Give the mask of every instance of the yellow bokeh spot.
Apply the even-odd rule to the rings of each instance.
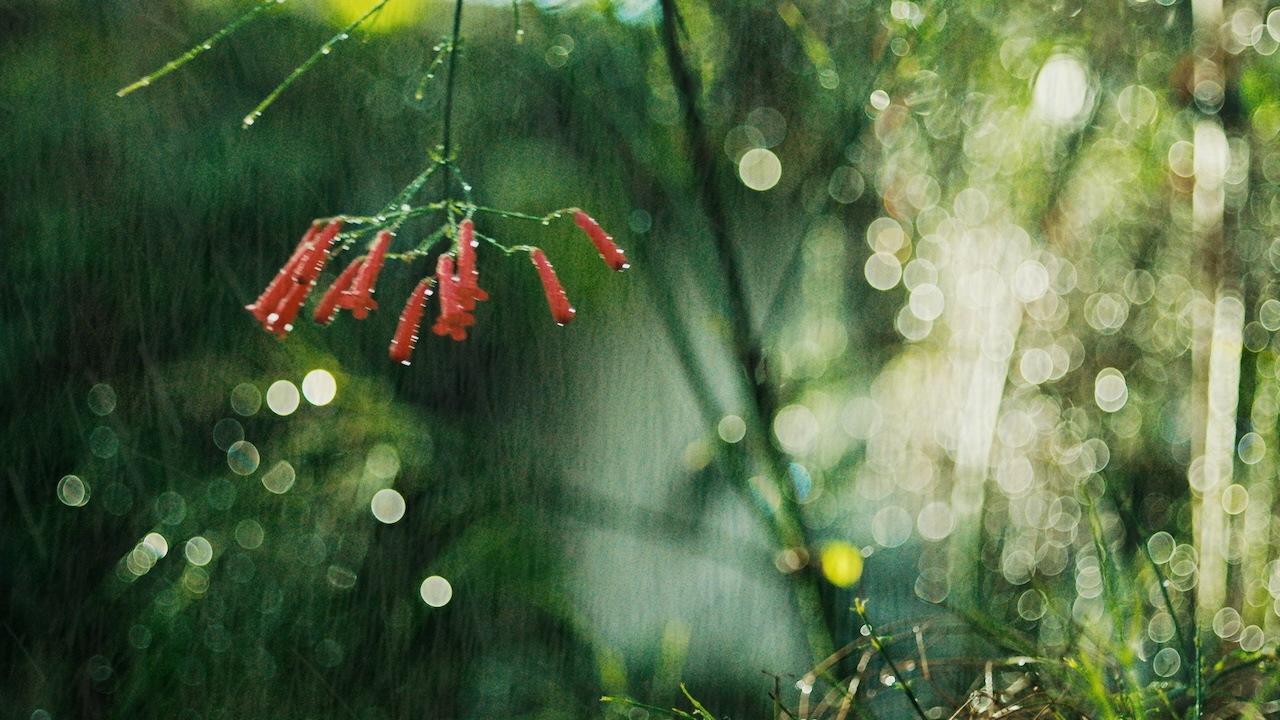
[[[389,2],[360,27],[365,31],[387,32],[422,22],[433,3],[428,0],[398,0],[394,2]],[[377,0],[328,0],[328,5],[337,24],[346,25],[356,20],[377,4]]]
[[[856,583],[861,576],[863,568],[863,557],[858,549],[845,542],[832,542],[825,546],[821,554],[821,568],[824,575],[832,584],[841,587],[849,587]]]

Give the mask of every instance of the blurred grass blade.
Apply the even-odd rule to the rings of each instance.
[[[122,98],[135,90],[149,85],[155,80],[175,70],[214,46],[219,41],[253,19],[262,11],[273,5],[283,3],[285,0],[264,0],[240,17],[185,53],[166,64],[158,70],[117,91],[116,95]]]

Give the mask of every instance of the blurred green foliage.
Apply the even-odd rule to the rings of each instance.
[[[1274,516],[1280,247],[1280,103],[1275,84],[1280,15],[1266,2],[1229,2],[1221,18],[1183,0],[922,3],[690,0],[664,18],[660,3],[544,3],[511,5],[466,4],[450,147],[479,204],[539,216],[555,208],[586,207],[629,251],[632,272],[609,274],[568,219],[545,224],[479,215],[483,235],[546,248],[579,312],[571,327],[554,327],[528,261],[483,244],[478,263],[489,294],[465,344],[424,334],[408,369],[385,360],[399,305],[429,265],[390,261],[371,321],[301,326],[281,343],[244,312],[314,217],[373,214],[424,168],[441,141],[445,78],[423,78],[451,23],[453,3],[399,0],[337,45],[245,131],[240,120],[328,38],[374,3],[299,1],[272,8],[192,62],[123,99],[114,94],[252,8],[244,1],[0,0],[0,387],[8,388],[0,524],[0,703],[20,717],[567,717],[646,713],[689,698],[733,716],[778,717],[779,703],[835,718],[849,689],[848,712],[907,716],[918,699],[927,716],[1055,711],[1106,717],[1271,705],[1270,662],[1280,638]],[[300,380],[317,368],[337,378],[337,399],[284,413],[235,406],[235,388]],[[374,492],[394,487],[408,512],[388,525],[369,511]],[[405,223],[397,241],[412,246],[440,226],[440,213]],[[438,574],[454,589],[443,608],[424,603],[418,586]],[[260,459],[236,473],[241,436]],[[867,618],[851,612],[854,595],[871,599]],[[639,703],[600,705],[602,693]]]

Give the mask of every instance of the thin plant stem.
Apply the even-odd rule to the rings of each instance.
[[[425,97],[425,89],[427,84],[434,76],[440,65],[444,63],[446,56],[452,54],[453,49],[451,44],[442,44],[435,47],[436,54],[432,61],[424,72],[414,94],[414,99],[420,101]]]
[[[400,192],[383,210],[383,215],[399,211],[406,203],[410,203],[412,199],[440,166],[439,162],[434,162]]]
[[[446,81],[443,116],[442,140],[441,145],[441,160],[447,164],[450,160],[450,156],[452,149],[452,116],[453,112],[457,70],[457,50],[460,36],[462,15],[464,0],[456,0],[452,28],[446,74]],[[450,199],[450,192],[451,184],[447,173],[443,178],[443,193],[446,199]]]
[[[1194,634],[1193,650],[1194,654],[1194,679],[1195,701],[1192,720],[1200,720],[1202,716],[1204,696],[1203,667],[1201,631],[1196,614],[1198,614],[1198,608],[1193,598],[1193,613],[1192,611]]]
[[[140,88],[150,85],[153,81],[170,73],[211,48],[221,40],[253,19],[260,13],[273,5],[281,3],[285,0],[264,0],[231,23],[227,25],[202,42],[193,47],[182,55],[170,61],[154,72],[117,91],[116,95],[121,98]]]
[[[854,600],[854,608],[859,617],[866,626],[869,632],[869,638],[872,645],[893,673],[898,684],[903,690],[920,720],[928,720],[927,716],[909,685],[888,653],[887,649],[876,634],[875,629],[866,613],[866,603],[861,597]]]
[[[1143,542],[1141,555],[1147,560],[1155,575],[1164,605],[1173,623],[1176,637],[1184,653],[1190,644],[1190,639],[1186,634],[1185,629],[1179,621],[1169,593],[1166,579],[1162,571],[1152,556],[1149,543]],[[1133,512],[1131,505],[1125,503],[1118,506],[1128,526],[1137,529],[1140,536],[1147,536],[1146,531],[1140,521]]]
[[[277,98],[286,89],[313,66],[322,58],[330,53],[333,47],[338,43],[349,38],[349,34],[382,8],[390,0],[381,0],[366,12],[328,40],[305,61],[297,67],[262,101],[243,120],[242,127],[249,128]]]

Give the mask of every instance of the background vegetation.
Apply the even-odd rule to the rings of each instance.
[[[243,129],[241,120],[310,54],[375,2],[298,0],[272,7],[191,63],[123,99],[114,94],[255,6],[239,0],[0,0],[0,387],[7,388],[0,511],[0,705],[17,717],[641,717],[687,701],[681,682],[716,716],[1140,715],[1268,714],[1280,710],[1271,668],[1280,633],[1275,477],[1280,183],[1279,13],[1260,1],[807,2],[542,2],[465,4],[449,145],[479,204],[536,215],[573,205],[588,209],[630,253],[632,271],[608,273],[569,219],[543,224],[481,214],[482,234],[547,249],[579,313],[568,328],[553,325],[531,266],[486,244],[479,251],[486,302],[466,343],[424,335],[408,368],[385,359],[399,306],[428,265],[390,261],[370,321],[301,326],[280,342],[244,312],[314,217],[374,214],[429,163],[444,131],[445,77],[424,78],[453,21],[453,2],[391,0]],[[401,229],[407,246],[428,237],[443,215]],[[394,522],[373,496],[394,488],[406,511]],[[438,575],[453,594],[440,604],[421,584]]]

